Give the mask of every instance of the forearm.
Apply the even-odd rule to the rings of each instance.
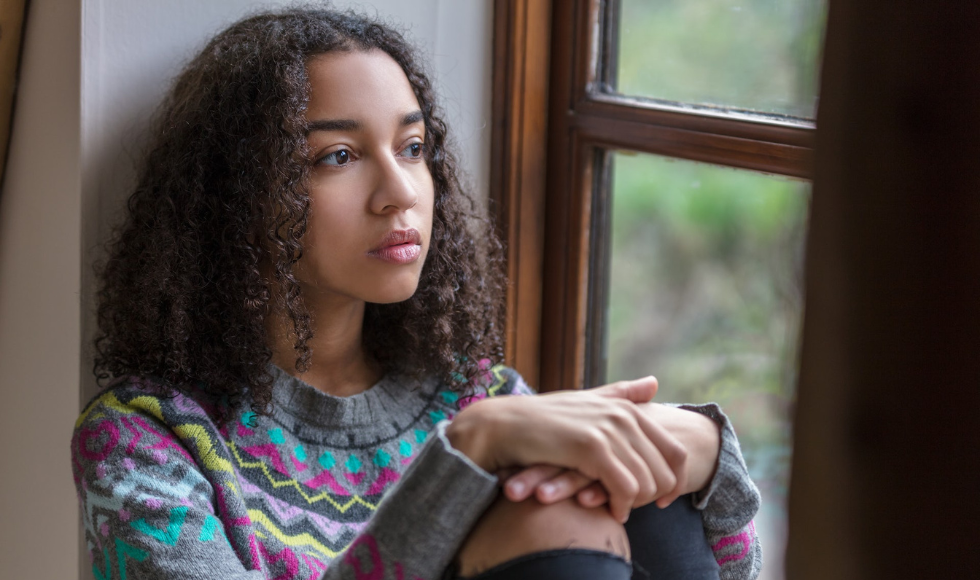
[[[362,570],[385,570],[377,575],[378,579],[422,578],[429,579],[438,578],[448,564],[479,517],[497,495],[497,480],[449,445],[440,424],[425,449],[381,504],[369,523],[340,558],[339,562],[329,568],[322,580],[350,580],[363,577]]]
[[[732,424],[716,404],[699,405],[681,405],[681,409],[699,414],[713,421],[720,429],[720,447],[716,462],[715,472],[706,486],[696,492],[693,497],[694,506],[701,511],[705,533],[720,567],[720,580],[740,580],[756,578],[760,572],[762,563],[762,549],[752,521],[761,504],[761,495],[750,477]]]

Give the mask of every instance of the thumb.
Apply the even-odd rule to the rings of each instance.
[[[608,397],[625,399],[635,403],[646,403],[653,399],[657,392],[658,388],[658,382],[654,375],[630,381],[621,381],[590,390],[596,394]]]

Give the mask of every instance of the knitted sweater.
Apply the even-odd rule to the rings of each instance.
[[[477,519],[497,495],[497,480],[450,446],[443,431],[455,413],[472,400],[488,396],[532,393],[516,372],[502,366],[491,369],[478,394],[461,399],[434,380],[414,381],[388,376],[366,392],[346,398],[328,396],[277,368],[270,417],[245,411],[237,421],[218,427],[204,402],[177,392],[165,397],[148,393],[143,379],[129,378],[117,382],[97,396],[80,415],[71,445],[73,472],[83,514],[88,549],[96,579],[266,579],[435,580],[442,574]],[[750,521],[758,507],[758,493],[748,476],[731,425],[714,405],[693,408],[719,421],[723,428],[722,453],[716,477],[696,499],[724,578],[748,578],[757,575],[762,555]]]

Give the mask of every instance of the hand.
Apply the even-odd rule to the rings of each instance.
[[[676,497],[701,490],[707,486],[714,474],[720,450],[720,428],[713,420],[699,413],[653,403],[643,405],[649,416],[667,429],[688,449],[687,473],[680,474],[674,493],[657,499],[657,505],[662,508],[668,506]],[[539,465],[520,470],[514,470],[502,475],[505,496],[516,502],[522,501],[533,495],[543,504],[550,504],[575,496],[583,507],[594,507],[604,504],[609,497],[598,482],[578,472],[549,465]]]
[[[636,403],[649,401],[656,392],[656,380],[651,377],[634,381],[626,381],[587,391],[566,391],[533,397],[502,397],[484,400],[469,406],[460,413],[445,432],[451,444],[487,471],[545,463],[576,471],[592,480],[600,482],[609,495],[610,512],[620,521],[626,521],[631,508],[671,494],[677,486],[677,473],[685,473],[687,451],[669,432],[648,417]]]
[[[500,471],[496,474],[502,482],[504,495],[512,502],[522,502],[533,495],[540,503],[547,505],[575,496],[580,505],[588,508],[597,507],[608,502],[609,498],[605,490],[599,482],[576,471],[550,465],[536,465],[521,469],[514,468]],[[657,500],[659,506],[661,500]]]

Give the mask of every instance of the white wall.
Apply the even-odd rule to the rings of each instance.
[[[0,559],[3,578],[91,578],[90,564],[80,544],[76,502],[69,466],[68,443],[78,408],[94,394],[89,344],[96,327],[91,313],[94,283],[91,264],[118,212],[133,177],[132,160],[143,142],[146,123],[172,77],[213,34],[251,10],[293,2],[238,0],[32,0],[6,181],[0,197],[0,387],[5,405],[0,406],[0,451],[4,460],[0,482]],[[374,0],[368,3],[341,1],[335,7],[356,6],[363,11],[407,26],[410,38],[421,46],[474,189],[485,197],[488,183],[492,8],[491,0]]]

